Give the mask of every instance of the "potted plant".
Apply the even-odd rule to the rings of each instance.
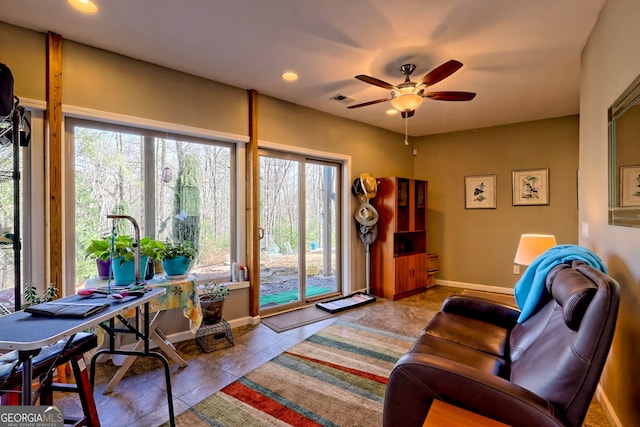
[[[135,261],[134,238],[127,235],[119,235],[113,241],[113,251],[112,267],[115,286],[128,285],[135,282]],[[142,253],[142,243],[140,246],[140,279],[145,278],[149,256]]]
[[[222,312],[225,300],[231,291],[225,284],[221,283],[208,282],[198,286],[200,303],[203,315],[203,323],[209,325],[219,323],[222,319]]]
[[[102,239],[91,240],[91,242],[86,249],[86,258],[95,258],[98,274],[98,278],[102,280],[109,279],[110,275],[111,261],[111,237],[106,237]]]
[[[197,253],[197,250],[190,241],[178,242],[174,242],[168,241],[164,243],[165,248],[162,252],[162,260],[163,267],[168,277],[177,277],[185,275],[188,271]]]
[[[152,239],[149,237],[143,237],[140,242],[141,254],[148,256],[149,260],[148,262],[147,273],[144,279],[151,279],[156,274],[160,274],[165,273],[162,264],[163,254],[166,249],[165,244],[161,241]]]

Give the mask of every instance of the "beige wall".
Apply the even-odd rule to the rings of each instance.
[[[422,137],[416,140],[417,155],[414,159],[415,177],[429,180],[429,251],[439,254],[441,269],[437,276],[439,280],[512,288],[519,276],[513,274],[513,262],[520,235],[524,233],[543,233],[554,234],[559,244],[577,244],[577,198],[578,116],[561,118]],[[549,188],[550,204],[546,206],[512,206],[512,171],[516,170],[549,168]],[[497,175],[497,209],[465,209],[464,176]]]
[[[404,136],[379,128],[324,113],[304,107],[261,95],[259,99],[259,139],[293,146],[352,156],[353,178],[363,172],[369,172],[376,176],[409,175],[413,174],[413,164],[410,147],[404,145]]]
[[[40,101],[44,101],[46,97],[46,79],[46,42],[45,35],[0,22],[0,38],[2,45],[0,52],[0,61],[8,66],[14,76],[14,94],[20,98],[28,98]]]
[[[404,137],[396,133],[350,120],[328,114],[266,96],[259,96],[258,136],[260,141],[264,141],[323,152],[332,153],[351,157],[352,179],[364,172],[371,173],[375,176],[406,175],[410,177],[413,173],[413,164],[410,147],[404,145]]]
[[[620,424],[628,427],[640,425],[640,387],[638,381],[640,377],[640,322],[638,318],[640,307],[640,229],[608,225],[607,109],[640,73],[640,56],[637,49],[640,44],[640,3],[636,0],[607,0],[583,52],[580,113],[580,161],[581,179],[579,223],[588,226],[588,235],[580,235],[580,244],[596,251],[608,265],[610,274],[621,283],[621,302],[614,342],[601,381],[605,395]]]
[[[63,91],[63,105],[85,108],[164,122],[241,135],[248,135],[248,112],[247,91],[193,76],[66,40],[64,40],[62,49]]]

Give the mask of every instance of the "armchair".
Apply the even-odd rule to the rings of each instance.
[[[556,265],[547,276],[543,307],[521,323],[516,322],[520,312],[512,306],[479,297],[451,296],[444,302],[440,312],[431,320],[407,354],[398,361],[391,373],[384,402],[383,425],[387,427],[404,426],[422,426],[434,398],[513,426],[524,427],[561,426],[580,427],[596,389],[613,338],[619,302],[619,285],[614,279],[581,261]]]

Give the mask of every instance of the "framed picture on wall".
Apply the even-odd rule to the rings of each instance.
[[[465,184],[465,209],[496,209],[496,175],[483,175],[481,176],[466,176],[464,180]]]
[[[622,166],[620,169],[620,207],[640,206],[640,166]]]
[[[549,168],[544,169],[516,170],[512,171],[512,193],[514,206],[527,205],[549,205]]]

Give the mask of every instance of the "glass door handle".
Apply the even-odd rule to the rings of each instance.
[[[261,240],[264,238],[264,228],[262,227],[258,227],[258,239]]]

